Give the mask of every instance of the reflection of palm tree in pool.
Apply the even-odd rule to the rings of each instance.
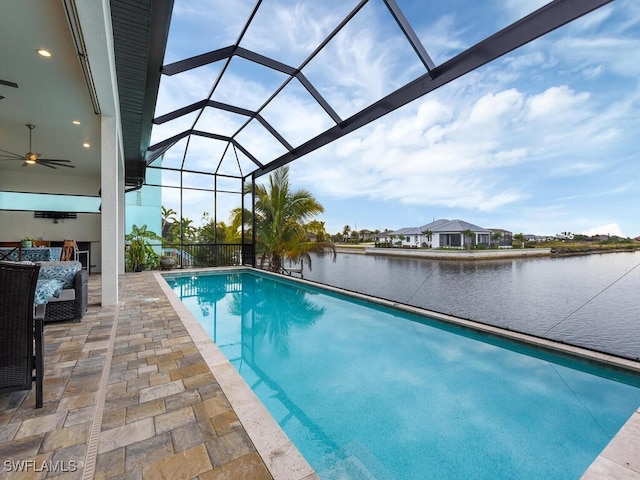
[[[226,291],[223,284],[219,283],[216,283],[210,286],[202,284],[198,290],[197,302],[204,318],[208,316],[212,307],[226,295]]]
[[[173,288],[178,288],[178,293],[181,298],[195,297],[203,317],[207,317],[210,313],[211,308],[228,293],[241,290],[241,275],[238,273],[226,274],[224,281],[220,281],[220,275],[215,278],[205,276],[201,277],[179,277],[173,280],[175,287]]]
[[[285,356],[289,354],[289,334],[292,328],[302,329],[311,327],[325,314],[325,308],[317,305],[307,297],[307,292],[277,281],[256,278],[253,287],[250,291],[245,283],[243,290],[247,293],[234,293],[229,304],[229,310],[231,314],[244,318],[253,311],[252,324],[247,325],[243,319],[243,335],[248,334],[254,337],[266,337],[273,347],[280,355]],[[244,331],[245,327],[249,328],[250,332]]]

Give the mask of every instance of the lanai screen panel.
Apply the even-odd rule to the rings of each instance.
[[[221,74],[224,66],[224,61],[217,61],[191,70],[187,70],[178,74],[169,76],[163,75],[160,82],[158,94],[157,106],[155,114],[156,118],[188,105],[190,105],[208,97],[211,91],[212,85]]]
[[[325,0],[321,1],[289,2],[275,2],[271,1],[262,3],[240,43],[242,47],[293,67],[300,66],[341,21],[361,2],[357,0]]]
[[[336,124],[331,117],[305,88],[297,78],[286,85],[268,105],[262,110],[262,117],[271,125],[293,146],[298,146],[323,132]],[[299,120],[303,118],[303,123]]]
[[[322,147],[529,42],[607,3],[611,0],[564,0],[528,2],[521,9],[506,8],[498,2],[478,2],[469,9],[469,3],[432,1],[378,0],[309,2],[265,0],[210,3],[176,0],[167,52],[183,52],[182,59],[171,53],[165,60],[158,112],[154,121],[157,125],[148,154],[148,162],[167,154],[187,139],[187,147],[182,150],[182,169],[210,174],[229,173],[236,167],[241,176],[260,176]],[[190,87],[179,90],[170,79],[175,76],[189,79]],[[473,31],[465,42],[460,41],[462,31]]]
[[[164,63],[168,64],[217,49],[221,47],[234,44],[252,12],[255,6],[255,0],[235,0],[231,3],[225,1],[179,0],[174,0],[173,11],[167,45],[171,45],[166,52]]]
[[[398,25],[394,20],[386,4],[381,0],[369,0],[353,17],[302,70],[306,76],[343,119],[348,118],[421,75],[426,74],[427,70]]]

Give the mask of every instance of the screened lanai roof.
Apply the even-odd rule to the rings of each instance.
[[[178,172],[238,177],[261,176],[344,136],[365,125],[519,47],[607,3],[612,0],[564,0],[527,2],[516,17],[497,2],[476,2],[472,8],[457,1],[369,0],[327,0],[320,2],[279,0],[212,2],[175,0],[147,164]],[[424,29],[425,19],[438,18],[459,23],[452,27],[472,33],[473,45],[460,44],[439,36],[437,25]],[[362,71],[376,72],[375,78],[361,78]]]

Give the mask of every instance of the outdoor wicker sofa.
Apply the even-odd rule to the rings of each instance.
[[[88,274],[87,270],[83,270],[81,262],[77,261],[55,261],[51,262],[38,262],[40,269],[39,279],[60,279],[64,284],[63,289],[59,297],[50,299],[46,306],[46,311],[44,321],[45,323],[54,321],[71,320],[80,320],[83,316],[87,309],[88,295]]]

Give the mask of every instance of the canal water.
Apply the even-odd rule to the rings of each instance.
[[[640,359],[640,251],[554,258],[547,257],[537,258],[476,261],[450,261],[339,253],[335,264],[329,256],[312,256],[312,271],[305,267],[304,278],[310,280],[402,303],[560,341],[633,359]]]

